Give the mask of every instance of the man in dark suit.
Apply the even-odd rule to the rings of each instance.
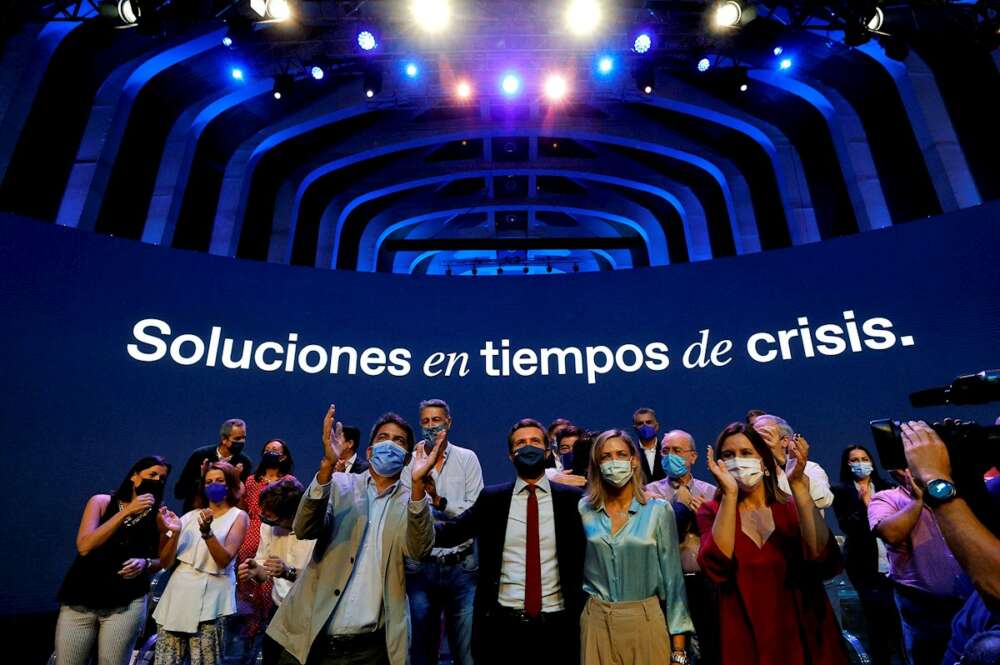
[[[666,471],[662,468],[660,447],[657,440],[659,425],[654,411],[646,406],[636,410],[633,415],[633,426],[641,445],[641,451],[640,460],[647,483],[656,481],[666,478]]]
[[[184,513],[194,509],[202,476],[202,469],[206,463],[226,461],[239,469],[241,480],[245,481],[253,469],[252,461],[243,453],[247,438],[247,426],[243,419],[227,419],[220,428],[218,444],[209,445],[194,450],[187,461],[175,485],[174,493],[176,498],[182,500]]]
[[[358,428],[350,426],[343,426],[343,449],[334,471],[356,474],[361,474],[366,473],[369,469],[369,464],[364,457],[358,454],[359,445],[361,433]]]
[[[508,435],[508,453],[518,475],[514,481],[484,488],[474,505],[452,521],[437,525],[437,544],[444,547],[475,537],[479,559],[479,578],[475,597],[473,631],[473,656],[478,665],[518,662],[529,652],[533,661],[571,664],[579,661],[579,621],[585,599],[582,585],[585,538],[578,507],[580,489],[548,481],[544,472],[546,459],[551,453],[544,427],[534,419],[523,419],[514,424]]]

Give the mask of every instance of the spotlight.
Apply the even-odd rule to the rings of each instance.
[[[783,47],[781,46],[776,46],[773,50],[773,54],[776,56],[780,56],[783,52]]]
[[[404,71],[407,77],[411,78],[416,78],[419,72],[419,69],[415,63],[410,62],[405,65]]]
[[[649,95],[653,94],[655,87],[655,70],[650,66],[644,66],[633,70],[633,77],[637,87],[644,95]]]
[[[567,6],[565,17],[567,26],[571,33],[578,36],[587,36],[594,32],[601,19],[601,8],[598,0],[570,0]]]
[[[747,83],[742,83],[739,87],[740,92],[747,92],[749,87]]]
[[[371,99],[381,92],[383,80],[381,70],[371,69],[365,72],[363,78],[363,88],[366,98]]]
[[[240,81],[244,81],[244,72],[241,68],[237,67],[233,67],[230,72],[231,76],[234,80]]]
[[[566,79],[562,76],[558,74],[550,74],[546,79],[544,85],[544,92],[546,97],[551,101],[560,101],[565,97],[568,91],[568,85]]]
[[[363,30],[357,34],[357,45],[364,51],[370,51],[376,48],[377,44],[376,38],[372,32],[367,30]]]
[[[875,7],[874,12],[871,13],[866,23],[866,26],[869,31],[877,32],[881,29],[884,22],[885,15],[881,7]]]
[[[788,70],[792,68],[793,64],[793,60],[790,58],[783,58],[779,63],[779,68],[782,70]]]
[[[314,80],[321,80],[325,77],[325,72],[323,68],[318,65],[313,65],[310,70],[310,74]]]
[[[714,25],[718,28],[731,28],[739,25],[742,18],[743,8],[741,4],[735,0],[728,0],[716,6],[713,17]]]
[[[136,24],[141,16],[141,11],[137,0],[119,0],[117,7],[118,18],[124,25],[131,26]]]
[[[414,20],[421,29],[430,33],[437,33],[442,31],[448,24],[450,20],[450,8],[448,0],[411,0],[410,5],[411,14]]]
[[[709,70],[711,66],[711,61],[706,57],[699,60],[697,64],[697,68],[699,72],[705,72]]]
[[[604,56],[599,59],[598,64],[598,70],[600,74],[605,75],[611,73],[614,68],[614,60],[609,56]]]
[[[633,47],[634,53],[643,54],[649,51],[652,45],[652,40],[649,34],[645,33],[640,33],[634,40]]]
[[[294,81],[293,77],[290,74],[284,73],[275,76],[272,94],[275,100],[280,100],[290,94]]]
[[[277,21],[284,21],[290,18],[291,14],[291,9],[287,0],[266,0],[264,3],[264,10],[262,14],[271,19]],[[256,4],[261,4],[258,2],[251,2],[252,7]]]
[[[222,42],[223,45],[228,48],[232,47],[232,46],[234,42],[232,38],[232,37],[227,34],[227,35],[223,37]]]
[[[506,74],[501,81],[501,87],[504,93],[509,96],[513,96],[517,94],[521,85],[520,79],[515,74]]]
[[[464,101],[470,99],[472,95],[472,88],[470,83],[462,79],[456,86],[455,93],[459,99]]]

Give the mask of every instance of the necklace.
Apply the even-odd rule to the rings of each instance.
[[[133,526],[143,519],[152,510],[151,507],[136,515],[129,515],[124,518],[123,523],[124,527],[129,527]],[[119,499],[119,511],[124,511],[127,505]]]

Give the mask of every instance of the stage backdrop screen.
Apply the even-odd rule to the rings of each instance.
[[[655,408],[662,431],[680,427],[694,434],[701,454],[694,473],[708,478],[703,452],[725,425],[757,407],[784,416],[812,444],[812,455],[835,480],[839,451],[850,442],[870,443],[869,418],[956,415],[991,422],[1000,406],[915,411],[907,402],[908,392],[947,383],[957,375],[999,366],[1000,302],[1000,206],[993,205],[842,239],[712,262],[608,273],[537,277],[448,278],[336,272],[221,258],[141,244],[19,219],[0,220],[0,344],[3,398],[0,436],[10,461],[4,483],[4,544],[0,551],[2,614],[52,610],[59,584],[72,558],[78,522],[89,495],[115,489],[134,460],[151,453],[167,455],[176,476],[192,449],[217,442],[219,425],[229,417],[248,421],[248,452],[255,463],[268,436],[284,438],[293,449],[296,476],[308,483],[321,456],[321,423],[328,404],[336,402],[339,419],[366,432],[380,414],[391,409],[415,424],[420,399],[444,398],[453,410],[452,441],[477,451],[488,484],[512,478],[505,437],[511,424],[521,417],[565,418],[591,429],[630,428],[633,409]]]

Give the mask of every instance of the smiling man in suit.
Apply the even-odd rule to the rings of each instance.
[[[545,474],[546,459],[551,453],[544,427],[535,419],[522,419],[513,425],[508,436],[508,453],[516,472],[515,480],[483,489],[474,505],[452,521],[437,525],[437,540],[441,546],[476,538],[480,568],[475,600],[473,628],[473,653],[476,665],[507,664],[521,660],[530,648],[531,659],[539,662],[570,663],[579,661],[579,620],[585,598],[582,586],[585,539],[578,507],[580,489],[549,481]]]
[[[280,665],[349,665],[357,662],[375,665],[405,665],[408,661],[408,624],[404,557],[421,558],[429,554],[434,542],[433,520],[422,482],[436,461],[444,436],[428,452],[423,445],[415,452],[413,430],[400,416],[388,412],[373,425],[367,453],[370,469],[362,474],[334,472],[343,448],[343,426],[334,422],[335,407],[331,405],[323,422],[324,455],[317,474],[303,496],[292,525],[298,539],[317,539],[311,560],[292,587],[267,630],[267,634],[284,648]],[[405,464],[410,463],[412,489],[408,490],[400,480]]]

